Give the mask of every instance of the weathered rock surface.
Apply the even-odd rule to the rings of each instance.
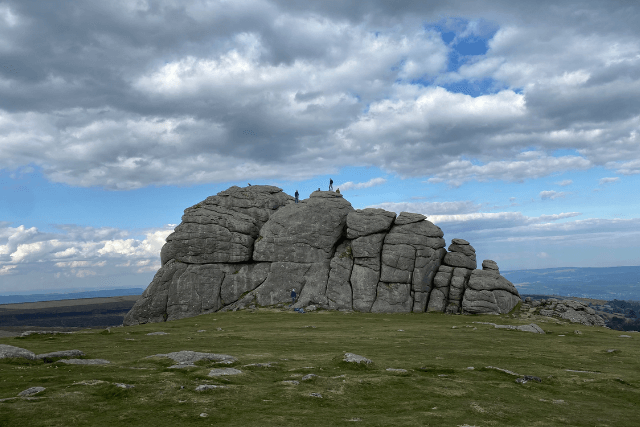
[[[475,249],[464,239],[453,239],[447,252],[442,230],[421,214],[402,212],[398,215],[382,209],[354,209],[340,193],[329,191],[316,191],[299,203],[276,187],[255,185],[243,188],[233,187],[186,209],[181,223],[169,237],[161,252],[161,266],[151,283],[124,319],[124,325],[169,321],[211,312],[270,306],[314,307],[324,309],[370,312],[396,312],[501,313],[510,310],[519,300],[517,289],[500,275],[495,262],[484,261],[482,271],[477,269]],[[296,289],[296,300],[291,304],[291,289]]]
[[[494,270],[473,270],[468,282],[468,289],[465,291],[462,303],[463,312],[473,314],[504,314],[509,312],[521,301],[518,292],[513,284]]]
[[[343,362],[344,361],[350,363],[355,363],[359,364],[362,363],[367,364],[371,364],[372,362],[371,360],[363,356],[348,352],[344,354]]]
[[[597,315],[595,310],[582,302],[574,300],[560,300],[553,298],[532,301],[530,298],[522,304],[520,310],[531,314],[558,318],[567,320],[573,323],[578,323],[587,326],[605,326],[605,321],[601,316]]]

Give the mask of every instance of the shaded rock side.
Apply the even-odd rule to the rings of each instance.
[[[330,263],[330,270],[327,285],[326,297],[328,301],[328,305],[330,309],[347,310],[352,310],[352,291],[351,284],[349,280],[351,276],[353,265],[353,259],[351,241],[345,241],[337,247],[336,252]]]
[[[371,308],[371,312],[376,313],[406,313],[411,312],[413,304],[413,300],[410,293],[411,285],[407,283],[391,283],[379,282],[377,287],[376,298]]]
[[[512,283],[495,271],[489,270],[474,270],[471,274],[468,283],[468,288],[465,290],[462,303],[462,309],[464,313],[477,314],[502,314],[510,312],[521,300],[518,291]]]
[[[433,285],[428,301],[427,312],[444,312],[446,307],[447,300],[449,293],[449,287],[454,268],[449,266],[440,265],[438,270],[434,278]]]
[[[422,215],[402,212],[395,221],[394,225],[384,239],[381,257],[381,268],[380,281],[389,284],[397,284],[401,283],[410,284],[411,306],[409,311],[424,312],[426,309],[434,278],[445,254],[443,234],[441,229],[429,221]]]
[[[464,291],[468,284],[469,279],[473,270],[460,267],[455,267],[450,282],[447,306],[445,311],[450,314],[458,314],[460,311]]]
[[[195,316],[204,313],[217,311],[225,305],[233,303],[239,299],[245,293],[254,289],[264,282],[270,270],[271,263],[239,264],[187,264],[172,260],[158,270],[151,283],[124,318],[123,325],[132,325],[146,323],[152,323]]]
[[[260,230],[254,246],[253,261],[289,262],[308,263],[330,261],[333,255],[337,243],[344,233],[348,214],[354,211],[350,203],[343,198],[340,194],[328,191],[316,191],[311,194],[310,198],[291,204],[282,207],[275,212]]]
[[[290,203],[294,205],[294,198],[284,193],[278,187],[257,185],[243,188],[234,186],[185,210],[182,221],[168,237],[161,251],[161,260],[162,266],[171,259],[188,263],[206,263],[245,262],[250,261],[254,248],[254,243],[260,229],[277,209]]]

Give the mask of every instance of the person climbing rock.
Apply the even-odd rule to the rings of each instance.
[[[298,190],[296,190],[295,195],[295,203],[298,203],[299,199],[299,195]]]
[[[291,294],[292,302],[292,306],[295,302],[296,296],[296,292],[295,287],[294,289],[292,289]]]
[[[330,177],[330,180],[329,191],[332,191],[333,189],[333,181]]]
[[[340,191],[338,187],[336,190],[336,193],[340,194]]]

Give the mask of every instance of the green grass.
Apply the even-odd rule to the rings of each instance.
[[[544,335],[493,328],[473,321],[520,325],[533,322],[505,316],[455,316],[436,314],[385,314],[322,312],[302,314],[269,310],[209,314],[172,322],[111,329],[111,333],[91,329],[69,335],[33,335],[26,338],[3,338],[0,343],[26,348],[38,354],[60,350],[78,349],[86,352],[86,358],[102,358],[113,362],[105,366],[68,365],[18,359],[0,359],[0,398],[14,397],[21,391],[34,386],[47,387],[35,400],[16,399],[0,403],[0,426],[253,426],[337,426],[354,424],[372,426],[637,426],[640,418],[640,334],[629,333],[633,338],[619,338],[623,332],[601,328],[536,321],[548,333]],[[220,353],[235,356],[239,362],[227,366],[201,360],[195,368],[168,369],[173,360],[144,356],[183,350]],[[242,370],[245,374],[230,377],[207,377],[210,368],[232,366]],[[516,377],[487,367],[492,366],[542,378],[542,382],[515,383]],[[347,364],[341,360],[344,352],[352,352],[374,360],[369,366]],[[228,387],[196,393],[196,385],[217,383]],[[243,364],[277,362],[273,367],[243,367]],[[145,333],[165,330],[169,335],[147,337]],[[136,385],[132,390],[115,387],[116,382]],[[300,379],[307,373],[319,375],[308,382]],[[385,368],[405,368],[407,373],[388,372]],[[593,371],[598,373],[567,373],[566,369]],[[93,380],[105,381],[91,385],[73,384]],[[284,380],[299,380],[299,385],[284,384]],[[323,398],[309,396],[319,392]]]

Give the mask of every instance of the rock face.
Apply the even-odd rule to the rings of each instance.
[[[355,210],[340,193],[329,191],[314,191],[308,199],[297,202],[278,187],[256,185],[243,188],[233,186],[185,210],[182,221],[168,237],[161,251],[161,267],[148,287],[124,319],[125,325],[167,321],[206,313],[262,306],[280,306],[291,304],[291,290],[295,288],[298,296],[293,308],[313,306],[327,309],[368,312],[414,312],[437,311],[451,313],[502,313],[510,311],[520,300],[516,287],[500,275],[496,262],[483,261],[483,270],[477,270],[475,249],[464,239],[453,239],[447,253],[442,230],[420,214],[404,212],[398,214],[380,209]]]

